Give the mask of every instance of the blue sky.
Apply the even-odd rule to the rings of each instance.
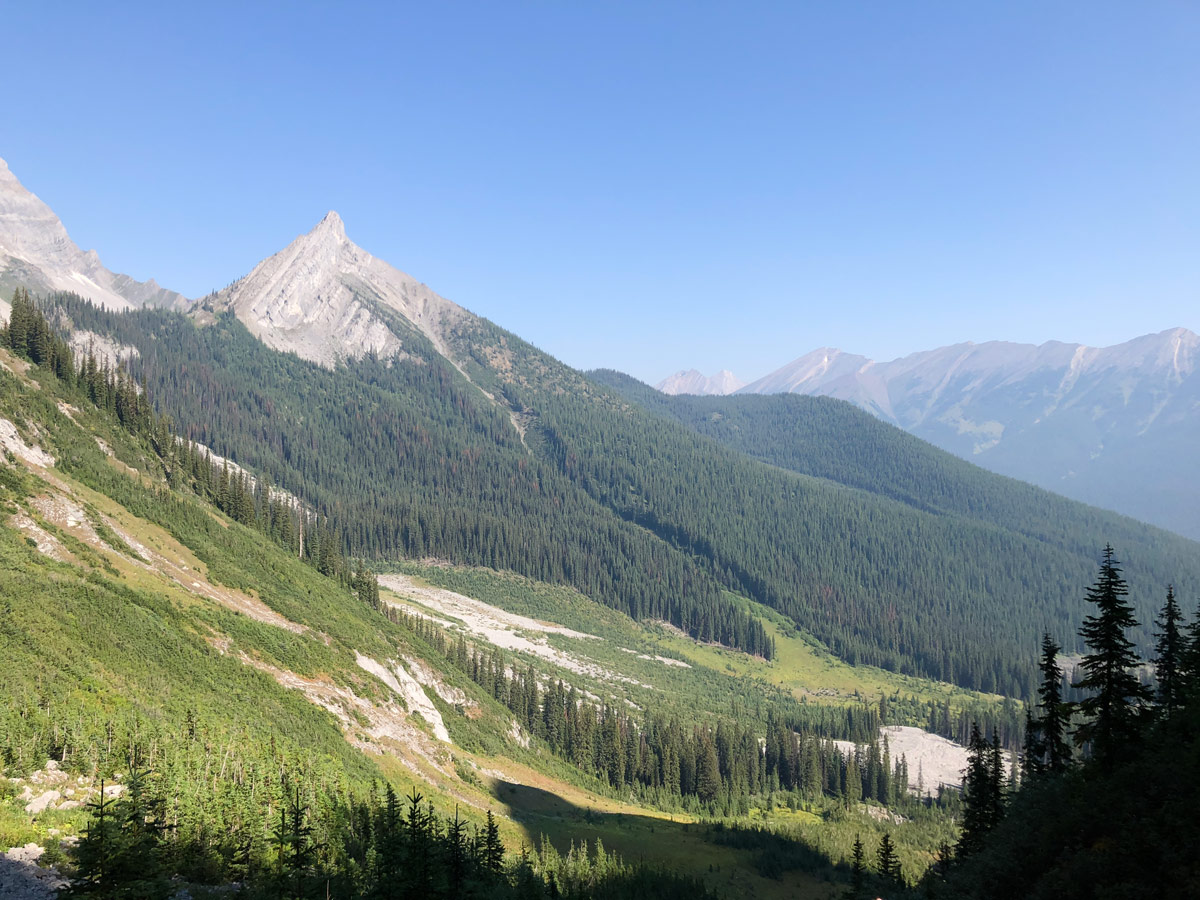
[[[576,367],[611,366],[651,381],[687,366],[755,378],[818,346],[833,346],[883,359],[962,340],[1063,340],[1105,345],[1178,325],[1200,330],[1200,11],[1195,3],[733,3],[209,4],[10,4],[4,14],[4,114],[0,118],[0,154],[22,182],[53,207],[82,248],[96,248],[108,266],[195,296],[223,286],[337,209],[354,242]]]

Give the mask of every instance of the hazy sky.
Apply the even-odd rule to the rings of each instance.
[[[1105,345],[1177,325],[1200,329],[1200,7],[1189,2],[884,2],[745,3],[203,4],[6,4],[0,152],[16,175],[59,214],[73,238],[112,268],[196,296],[226,285],[336,208],[355,243],[577,367],[611,366],[653,382],[679,368],[730,369],[749,380],[823,344],[884,359],[956,341],[1057,339]]]

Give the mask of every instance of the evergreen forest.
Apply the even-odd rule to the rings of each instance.
[[[846,660],[1018,697],[1031,697],[1035,639],[1050,621],[1076,628],[1084,613],[1073,586],[1087,578],[1094,547],[1110,539],[1128,549],[1130,579],[1141,589],[1163,581],[1200,582],[1193,542],[975,469],[834,401],[810,404],[796,418],[808,432],[806,460],[826,460],[817,468],[736,447],[583,377],[483,319],[464,319],[450,336],[454,365],[413,332],[404,358],[348,360],[331,370],[268,350],[230,316],[201,327],[177,313],[147,310],[115,315],[61,295],[52,304],[63,321],[139,349],[130,369],[183,434],[301,498],[337,529],[346,554],[373,561],[431,558],[516,572],[543,581],[565,584],[637,619],[664,619],[695,635],[769,658],[774,651],[762,624],[723,598],[727,589],[779,610]],[[854,441],[839,437],[848,419]]]

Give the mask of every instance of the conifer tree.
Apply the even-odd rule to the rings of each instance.
[[[964,777],[962,794],[963,810],[961,830],[957,851],[958,857],[966,857],[978,851],[983,845],[983,839],[994,823],[994,805],[995,791],[993,784],[992,746],[982,735],[977,723],[973,723],[968,748],[968,762]]]
[[[701,800],[710,804],[719,794],[721,787],[721,779],[718,759],[715,747],[711,739],[706,737],[701,753],[697,791]]]
[[[1184,627],[1181,641],[1180,666],[1181,693],[1185,702],[1192,703],[1200,693],[1200,604],[1198,606],[1192,621]]]
[[[1023,783],[1033,779],[1044,773],[1046,768],[1043,758],[1045,754],[1045,743],[1042,737],[1042,723],[1035,720],[1031,708],[1026,708],[1025,727],[1021,756],[1022,778]]]
[[[119,850],[118,828],[114,812],[115,800],[107,796],[105,780],[101,778],[98,795],[87,804],[91,816],[76,851],[77,877],[69,892],[69,896],[89,896],[106,893],[112,889],[114,884],[114,862]],[[14,295],[14,309],[18,299]]]
[[[989,791],[987,809],[987,826],[989,831],[1000,822],[1004,815],[1006,799],[1004,761],[998,730],[994,727],[989,753]]]
[[[1168,587],[1166,600],[1156,625],[1161,630],[1156,633],[1155,658],[1157,685],[1156,699],[1161,708],[1169,716],[1183,704],[1183,685],[1181,669],[1184,637],[1180,627],[1183,617],[1175,598],[1172,585]]]
[[[860,835],[856,833],[851,856],[851,885],[848,895],[849,900],[860,900],[864,895],[865,879],[866,873],[864,848]]]
[[[881,879],[894,886],[900,886],[902,882],[902,871],[901,864],[895,852],[895,847],[888,832],[884,832],[877,849],[876,862],[876,870]]]
[[[1140,661],[1125,631],[1138,625],[1127,599],[1128,590],[1112,548],[1109,544],[1104,551],[1097,582],[1088,590],[1087,600],[1096,606],[1096,613],[1085,618],[1079,632],[1092,652],[1083,657],[1081,664],[1085,676],[1073,686],[1091,693],[1078,705],[1086,720],[1075,731],[1077,742],[1090,748],[1093,755],[1102,767],[1109,769],[1122,757],[1137,735],[1137,719],[1142,705],[1150,700],[1150,691],[1138,680],[1135,671]]]
[[[1038,694],[1041,716],[1036,724],[1041,753],[1041,760],[1046,771],[1056,774],[1064,772],[1070,762],[1071,754],[1067,738],[1072,706],[1062,698],[1063,672],[1058,662],[1058,655],[1061,648],[1048,633],[1043,635],[1042,652],[1039,667],[1041,677]]]
[[[289,897],[293,900],[303,900],[305,892],[305,881],[315,861],[316,849],[313,842],[313,828],[308,819],[308,809],[301,799],[300,786],[296,785],[293,795],[280,804],[280,819],[273,835],[273,840],[277,847],[278,883],[281,896]]]
[[[500,838],[499,829],[491,809],[487,813],[485,834],[483,846],[483,862],[486,868],[494,874],[498,874],[502,871],[504,848]]]

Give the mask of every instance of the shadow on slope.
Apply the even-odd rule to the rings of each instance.
[[[547,840],[560,853],[565,854],[575,847],[601,840],[606,852],[615,852],[627,862],[701,877],[709,888],[727,898],[831,898],[840,895],[845,877],[844,867],[805,843],[751,828],[639,814],[608,812],[578,805],[549,790],[503,780],[495,781],[495,795],[523,830],[532,848]]]

